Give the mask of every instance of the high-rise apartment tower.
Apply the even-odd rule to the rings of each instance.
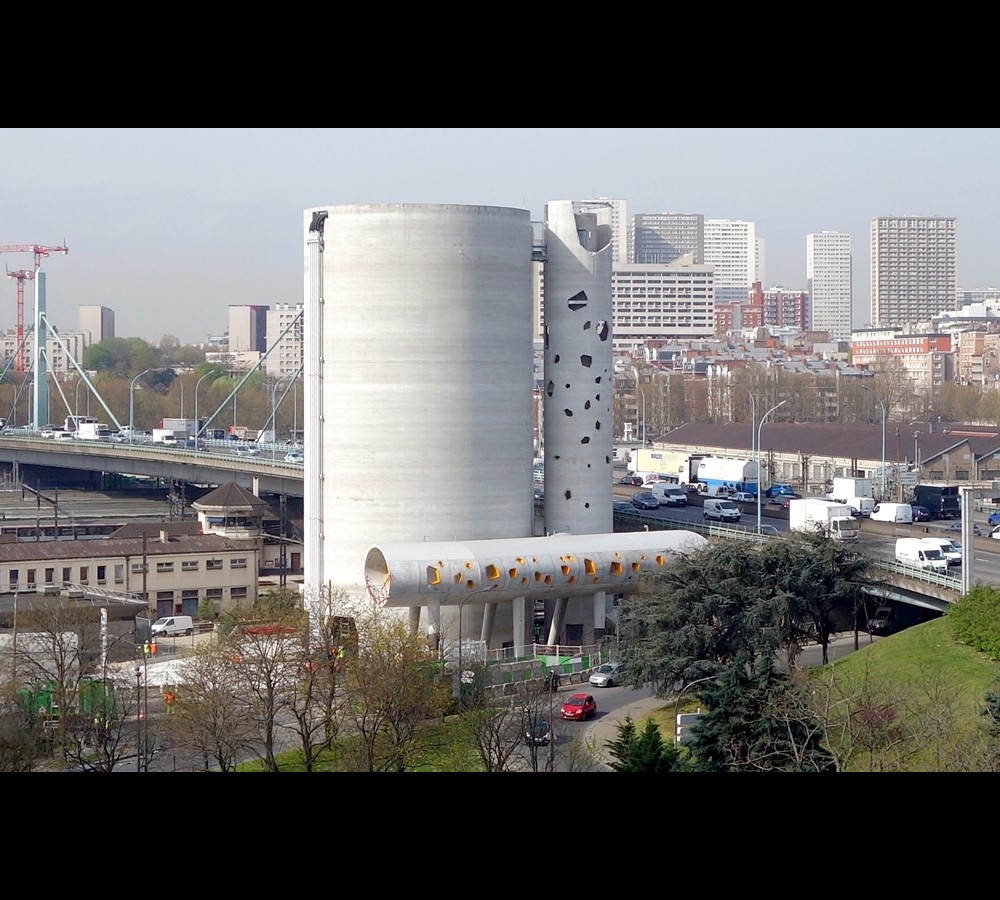
[[[831,340],[849,340],[852,328],[852,263],[850,234],[840,232],[825,231],[806,235],[806,265],[807,285],[811,306],[811,327],[816,330],[827,331]]]
[[[956,220],[952,217],[887,216],[871,219],[871,292],[872,324],[877,327],[900,327],[907,324],[927,321],[941,311],[951,311],[957,309],[957,283]]]

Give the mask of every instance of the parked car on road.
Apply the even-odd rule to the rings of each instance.
[[[642,486],[643,482],[643,477],[632,474],[628,474],[619,479],[619,484],[623,485]]]
[[[593,717],[596,713],[596,700],[592,695],[584,693],[573,693],[562,705],[560,711],[560,717],[565,720],[582,721]]]
[[[549,722],[544,719],[539,719],[530,727],[526,730],[525,735],[526,743],[538,746],[547,746],[552,738],[551,728]]]
[[[736,492],[731,495],[730,499],[735,502],[756,503],[757,499],[756,495],[750,492]]]
[[[949,525],[946,530],[959,532],[963,531],[961,522],[956,522]],[[978,523],[974,523],[973,528],[973,536],[982,536],[982,529]]]
[[[631,499],[632,506],[638,509],[645,510],[658,510],[660,505],[659,501],[650,491],[639,491],[634,493]]]
[[[620,662],[616,663],[609,662],[601,665],[592,671],[589,677],[589,683],[597,687],[611,687],[617,684],[621,684],[624,677],[625,663]]]
[[[930,510],[926,507],[918,505],[912,505],[912,522],[924,522],[932,520]]]
[[[990,526],[1000,525],[1000,509],[989,514],[987,521]]]

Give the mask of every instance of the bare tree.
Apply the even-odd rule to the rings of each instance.
[[[366,607],[357,618],[358,642],[356,652],[345,660],[345,683],[348,694],[347,723],[356,740],[340,741],[348,768],[364,771],[405,771],[421,746],[421,725],[440,716],[449,701],[447,680],[441,677],[439,661],[429,653],[425,639],[390,611]]]
[[[297,734],[306,771],[312,771],[321,754],[330,749],[340,732],[345,714],[346,693],[339,690],[346,659],[356,653],[357,637],[354,617],[350,614],[349,595],[341,589],[324,590],[318,601],[309,603],[311,614],[307,640],[302,645],[298,671],[284,695],[284,706],[293,718],[292,727]]]
[[[48,719],[56,738],[57,748],[65,760],[70,759],[74,736],[68,733],[68,726],[78,709],[78,699],[81,680],[91,672],[100,654],[101,631],[99,610],[91,606],[83,607],[55,605],[24,610],[20,613],[17,652],[17,669],[18,683],[39,684],[51,695],[51,703],[38,710],[40,717]]]
[[[3,710],[0,714],[0,772],[32,772],[42,756],[43,747],[42,725],[27,707],[14,692],[12,682],[5,682],[0,697]]]
[[[258,751],[260,747],[259,731],[246,696],[244,675],[238,662],[234,661],[232,649],[224,644],[201,644],[196,647],[193,655],[180,664],[178,679],[180,683],[172,710],[168,713],[165,730],[175,746],[190,750],[203,756],[206,771],[210,768],[210,760],[214,759],[222,772],[230,772],[243,754]]]
[[[306,634],[294,625],[278,620],[262,625],[245,625],[236,630],[237,637],[233,647],[238,672],[242,675],[242,696],[247,696],[260,733],[262,745],[262,760],[266,771],[277,772],[278,767],[275,753],[279,711],[287,705],[288,692],[293,691],[304,660],[303,642]]]

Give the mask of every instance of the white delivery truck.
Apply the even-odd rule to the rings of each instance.
[[[842,477],[834,477],[831,491],[826,495],[827,499],[850,506],[858,516],[869,518],[875,506],[872,490],[872,481],[868,478]]]
[[[802,532],[820,531],[832,539],[840,541],[858,541],[860,532],[858,521],[851,513],[850,508],[845,505],[818,498],[794,498],[789,501],[789,526],[791,530]]]
[[[182,615],[175,615],[158,618],[151,626],[152,637],[168,637],[180,635],[193,635],[193,617]]]
[[[76,438],[84,440],[90,440],[109,441],[111,438],[111,431],[106,423],[94,422],[80,422],[76,430]]]
[[[839,495],[833,492],[831,492],[826,495],[827,500],[847,505],[852,509],[857,516],[869,518],[876,504],[872,497],[864,496]]]
[[[946,561],[949,566],[957,566],[962,564],[963,557],[961,545],[952,538],[938,537],[925,537],[920,539],[930,546],[939,548]]]
[[[831,492],[837,496],[873,497],[873,490],[872,479],[868,478],[838,476],[833,478]]]
[[[921,538],[900,538],[896,540],[895,557],[897,563],[916,567],[921,569],[943,573],[947,571],[948,563],[939,547],[930,545]]]
[[[648,488],[649,492],[659,500],[661,506],[686,506],[688,502],[686,490],[678,484],[674,484],[663,481],[651,484]]]
[[[871,513],[870,517],[872,521],[880,521],[901,524],[909,524],[913,522],[912,505],[907,503],[881,502],[874,507]]]

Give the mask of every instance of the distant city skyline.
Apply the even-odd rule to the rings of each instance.
[[[995,253],[996,209],[1000,207],[1000,129],[455,129],[28,129],[0,128],[0,160],[11,176],[0,187],[0,244],[65,245],[70,251],[44,260],[49,319],[66,329],[77,328],[80,306],[102,306],[115,311],[115,335],[157,341],[169,334],[186,343],[201,343],[227,329],[229,306],[295,304],[303,300],[302,210],[319,205],[431,203],[527,208],[533,221],[543,221],[547,201],[605,196],[626,200],[629,215],[677,212],[751,222],[767,247],[763,287],[807,290],[806,245],[808,234],[834,230],[851,236],[853,328],[864,328],[871,319],[869,238],[872,220],[884,216],[954,217],[956,226],[958,288],[967,290],[1000,286],[1000,261]],[[0,278],[0,329],[15,327],[16,284]],[[30,267],[30,255],[0,254],[7,271]],[[25,285],[26,306],[33,309],[33,285]]]

